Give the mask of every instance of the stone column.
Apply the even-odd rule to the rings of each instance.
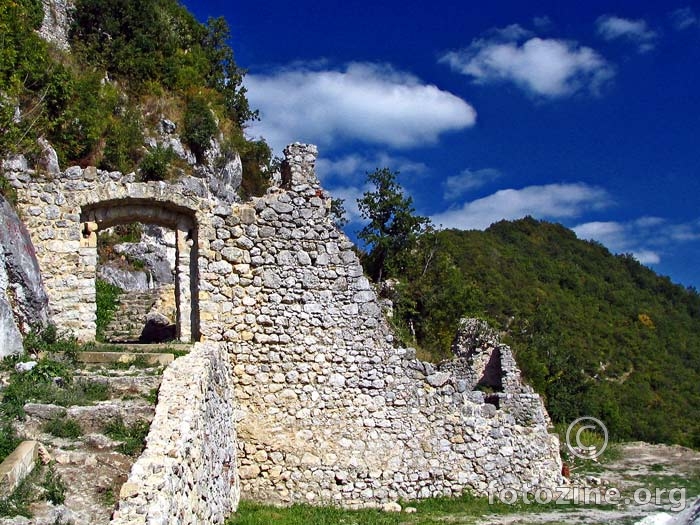
[[[191,342],[192,338],[191,313],[192,304],[190,266],[191,252],[193,243],[192,236],[192,225],[185,221],[181,221],[178,225],[176,231],[176,277],[175,288],[177,308],[177,322],[178,332],[177,337],[182,342]]]
[[[79,324],[73,331],[77,338],[81,341],[94,341],[96,336],[96,319],[97,315],[95,282],[96,278],[97,254],[97,232],[99,228],[97,223],[93,221],[82,222],[79,249],[79,262],[77,273],[79,289],[73,299],[73,307],[78,312]]]

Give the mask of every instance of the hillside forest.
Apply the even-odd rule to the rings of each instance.
[[[512,346],[527,381],[543,396],[554,423],[565,423],[585,414],[602,418],[614,438],[700,446],[700,297],[696,290],[678,286],[636,261],[630,254],[612,255],[603,245],[577,239],[574,233],[562,226],[527,218],[496,223],[485,231],[439,230],[417,214],[389,169],[379,169],[367,176],[373,188],[359,202],[367,225],[359,233],[364,268],[394,305],[393,323],[403,343],[417,348],[421,357],[435,361],[447,358],[459,319],[467,315],[486,319],[501,331],[503,340]],[[220,162],[240,153],[244,176],[240,194],[244,198],[264,192],[275,161],[265,140],[246,138],[245,126],[259,115],[248,105],[243,80],[245,73],[235,62],[227,24],[221,17],[202,24],[175,0],[76,0],[75,19],[69,33],[70,53],[47,44],[35,33],[43,18],[42,0],[11,0],[0,2],[0,159],[19,151],[31,159],[39,153],[38,139],[46,138],[57,151],[61,165],[94,165],[106,170],[135,171],[142,180],[161,180],[184,174],[192,167],[161,147],[148,148],[143,145],[164,116],[176,124],[181,138],[200,160],[214,137],[221,142]],[[12,191],[0,174],[0,193],[12,200]]]
[[[565,423],[585,415],[601,418],[614,439],[674,443],[700,448],[700,295],[654,273],[629,254],[613,255],[600,243],[581,240],[567,227],[530,218],[495,223],[484,231],[436,230],[425,217],[417,216],[410,200],[396,181],[396,174],[385,168],[368,174],[368,182],[375,188],[358,201],[367,224],[357,235],[366,244],[362,256],[365,269],[394,304],[393,322],[404,343],[418,348],[420,357],[436,362],[451,356],[451,345],[461,316],[484,318],[501,331],[503,342],[511,345],[527,382],[543,396],[554,423]]]

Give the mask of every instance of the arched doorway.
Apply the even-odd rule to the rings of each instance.
[[[80,217],[81,228],[80,261],[84,265],[82,275],[92,276],[93,284],[96,277],[97,255],[97,240],[99,232],[111,227],[135,222],[160,226],[174,230],[176,239],[175,274],[176,331],[176,339],[182,342],[198,341],[200,336],[199,329],[197,244],[198,226],[193,210],[168,202],[129,198],[102,201],[85,205],[81,208]]]

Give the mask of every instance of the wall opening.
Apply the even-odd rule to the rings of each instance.
[[[128,200],[102,202],[85,206],[81,212],[81,259],[89,263],[95,286],[100,288],[98,299],[104,296],[106,282],[122,282],[120,288],[130,288],[119,300],[112,322],[99,335],[107,342],[156,343],[171,340],[190,342],[199,340],[197,225],[193,211],[167,203],[126,199]],[[96,303],[97,315],[102,313]],[[113,279],[104,279],[112,273]],[[116,293],[114,288],[105,291]]]

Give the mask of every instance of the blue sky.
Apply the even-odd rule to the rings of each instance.
[[[494,221],[530,215],[572,227],[579,237],[598,240],[616,253],[632,253],[641,261],[676,282],[700,288],[700,140],[700,3],[635,1],[537,2],[508,1],[476,2],[433,1],[369,2],[229,2],[188,0],[185,5],[201,19],[224,15],[230,24],[237,63],[249,71],[246,81],[250,104],[261,111],[262,120],[246,130],[250,136],[264,136],[279,155],[284,145],[295,140],[319,145],[318,173],[326,189],[345,200],[351,219],[359,219],[353,205],[364,190],[365,173],[381,166],[400,171],[399,180],[414,200],[417,212],[448,228],[483,229]],[[357,222],[349,224],[349,234],[360,228]]]

